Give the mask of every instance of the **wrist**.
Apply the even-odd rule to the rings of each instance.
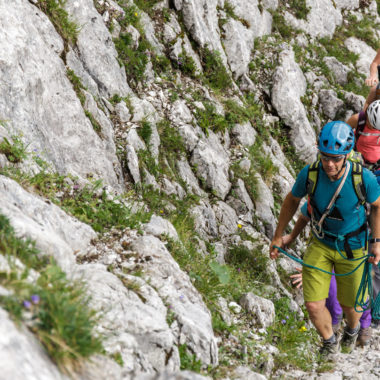
[[[370,240],[369,238],[369,243],[373,244],[378,243],[380,243],[380,238],[371,238]]]

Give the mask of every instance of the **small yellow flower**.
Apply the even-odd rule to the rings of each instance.
[[[138,14],[136,11],[134,14],[137,18]]]
[[[303,326],[300,328],[299,329],[300,332],[304,332],[308,330],[307,329],[305,326]]]
[[[165,212],[162,210],[160,210],[160,213],[163,214]]]
[[[243,227],[241,226],[243,225],[239,224],[236,226],[240,229]]]

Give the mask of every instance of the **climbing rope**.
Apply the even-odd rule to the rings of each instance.
[[[372,275],[371,277],[372,264],[368,262],[368,258],[372,255],[368,254],[356,259],[347,259],[340,251],[337,246],[337,249],[341,256],[348,260],[354,261],[361,260],[359,264],[350,272],[340,274],[327,271],[323,269],[304,263],[303,260],[290,254],[280,247],[274,245],[272,246],[285,255],[303,266],[321,271],[322,272],[334,276],[341,277],[350,275],[359,269],[363,264],[364,266],[363,273],[360,285],[357,293],[354,307],[356,312],[363,312],[370,308],[372,309],[371,314],[374,319],[380,319],[380,292],[377,296],[375,301],[373,297]],[[368,291],[369,299],[365,296]],[[380,270],[380,262],[378,266]]]

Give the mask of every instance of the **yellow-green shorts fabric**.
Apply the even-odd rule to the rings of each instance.
[[[341,257],[338,251],[326,245],[313,237],[310,242],[303,259],[304,263],[332,272],[333,269],[338,274],[351,272],[362,261],[350,261]],[[331,280],[331,275],[321,272],[321,271],[303,266],[303,292],[305,301],[319,301],[328,298],[329,289]],[[355,304],[356,295],[361,282],[364,266],[363,264],[360,268],[350,275],[346,276],[336,276],[337,286],[337,297],[340,304],[352,308]],[[354,259],[366,255],[365,248],[353,250]],[[344,250],[341,254],[345,255]]]

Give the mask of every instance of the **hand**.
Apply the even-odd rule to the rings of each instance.
[[[372,86],[377,84],[378,82],[378,78],[375,76],[371,76],[369,77],[365,80],[365,84],[368,86]]]
[[[271,243],[270,246],[270,258],[273,259],[277,259],[279,255],[278,249],[277,249],[273,247],[274,245],[279,247],[282,248],[283,248],[282,236],[278,238],[274,238]]]
[[[294,239],[292,238],[291,234],[286,235],[282,236],[282,245],[285,247],[289,245],[293,242]]]
[[[374,256],[369,257],[368,262],[377,266],[380,261],[380,243],[373,243],[375,244],[371,244],[369,253],[373,254]]]
[[[302,286],[302,267],[296,267],[295,269],[300,273],[292,275],[291,274],[290,278],[294,279],[292,282],[293,285],[297,284],[296,288],[298,289],[299,288]]]

